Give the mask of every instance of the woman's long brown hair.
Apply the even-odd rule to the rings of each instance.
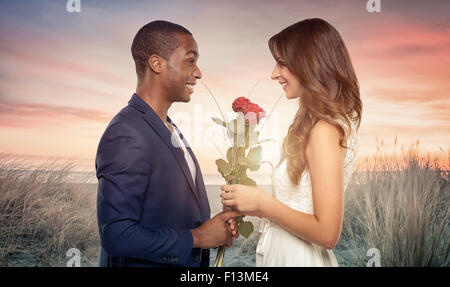
[[[338,129],[340,136],[339,143],[342,148],[349,148],[343,144],[346,136],[349,135],[352,127],[350,121],[356,122],[358,130],[361,122],[362,104],[360,97],[358,81],[354,71],[348,51],[341,37],[336,29],[324,20],[315,18],[303,20],[287,27],[277,34],[271,37],[268,44],[272,54],[276,60],[276,55],[282,57],[288,69],[298,77],[302,91],[299,101],[299,108],[284,140],[282,150],[282,156],[279,164],[287,158],[287,172],[291,182],[295,185],[299,184],[302,174],[306,167],[305,150],[308,142],[311,129],[319,120],[323,120],[333,125]],[[345,127],[340,124],[338,119],[342,119],[346,123]]]

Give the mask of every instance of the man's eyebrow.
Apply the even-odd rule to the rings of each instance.
[[[187,55],[191,53],[195,55],[193,56],[195,56],[199,57],[199,53],[198,52],[194,50],[189,50],[191,51],[187,51],[185,55]]]

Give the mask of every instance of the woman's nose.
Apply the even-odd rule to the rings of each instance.
[[[272,72],[271,77],[272,80],[275,80],[280,77],[279,71],[277,67],[278,66],[275,66]]]

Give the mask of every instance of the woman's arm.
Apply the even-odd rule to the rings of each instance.
[[[310,140],[306,149],[306,154],[312,187],[313,200],[314,206],[314,215],[307,214],[293,209],[271,196],[265,196],[261,197],[260,208],[262,213],[276,222],[290,232],[301,238],[312,242],[322,246],[328,249],[333,249],[339,239],[342,227],[344,205],[343,200],[344,186],[343,163],[345,155],[345,150],[339,146],[339,134],[337,128],[327,122],[321,121],[311,129]]]

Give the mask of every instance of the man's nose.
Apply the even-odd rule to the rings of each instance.
[[[196,69],[194,71],[193,76],[197,79],[201,79],[202,77],[202,75],[200,70],[197,66]]]

